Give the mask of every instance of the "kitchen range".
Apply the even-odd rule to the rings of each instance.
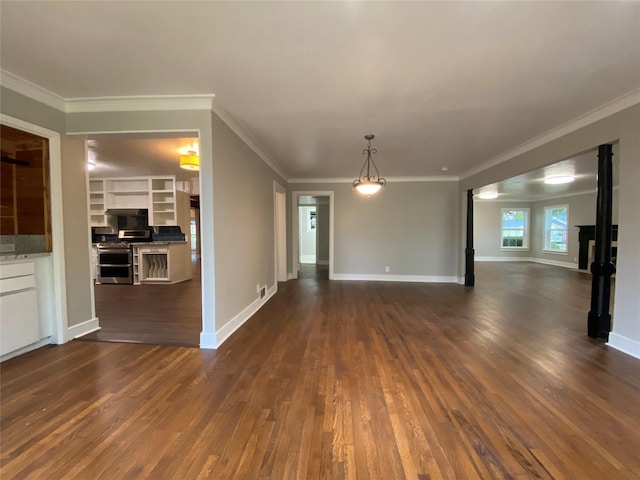
[[[92,227],[92,236],[94,244],[95,278],[96,284],[107,284],[138,285],[145,283],[174,283],[191,278],[189,265],[190,249],[179,226],[166,226],[154,227],[146,225],[147,219],[146,210],[121,209],[116,211],[108,211],[109,227]]]
[[[119,284],[133,284],[134,280],[133,250],[131,242],[150,242],[151,238],[151,228],[139,228],[137,229],[129,229],[119,230],[118,235],[119,241],[113,242],[106,241],[97,243],[97,255],[96,268],[97,282],[102,284],[106,283]]]

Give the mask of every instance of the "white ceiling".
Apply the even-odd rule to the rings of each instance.
[[[474,190],[474,200],[485,201],[535,201],[572,195],[595,192],[597,187],[598,150],[594,150],[560,161],[546,167],[529,172]],[[618,144],[613,145],[613,167],[612,178],[614,187],[619,185],[619,151]],[[574,182],[565,184],[553,185],[545,184],[545,178],[565,175],[574,177]],[[478,196],[484,192],[489,193],[494,192],[498,194],[498,198],[491,200],[480,200]]]
[[[188,180],[199,175],[199,172],[188,171],[179,167],[179,156],[193,150],[198,151],[198,139],[196,134],[190,137],[184,137],[184,133],[172,137],[167,133],[159,134],[119,134],[87,135],[89,159],[95,161],[96,166],[89,175],[93,178],[132,176],[174,175],[179,180]]]
[[[375,133],[376,161],[384,177],[429,176],[460,176],[519,145],[640,87],[640,2],[358,2],[215,2],[1,1],[1,68],[65,98],[149,95],[215,94],[215,106],[235,119],[288,178],[351,178],[359,173],[366,133]]]

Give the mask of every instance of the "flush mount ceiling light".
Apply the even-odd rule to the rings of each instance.
[[[93,170],[96,166],[96,165],[95,161],[89,160],[87,163],[87,168],[89,171]]]
[[[180,167],[186,170],[195,171],[199,171],[199,157],[195,151],[191,150],[184,155],[180,155]]]
[[[491,199],[495,199],[499,196],[497,192],[486,192],[484,193],[480,193],[478,196],[478,198],[487,200]]]
[[[371,141],[374,137],[374,134],[369,134],[364,137],[368,142],[367,148],[363,150],[362,154],[367,156],[359,175],[358,179],[354,180],[353,187],[359,192],[366,195],[372,195],[379,191],[386,183],[386,179],[380,177],[379,172],[372,158],[372,154],[377,154],[377,150],[371,147]]]
[[[569,175],[557,175],[553,176],[550,176],[545,178],[544,183],[547,184],[552,184],[552,185],[569,183],[574,181],[575,179],[573,176]]]

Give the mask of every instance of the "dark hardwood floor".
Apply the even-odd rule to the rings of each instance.
[[[192,280],[169,285],[161,284],[144,284],[139,286],[107,284],[95,285],[95,297],[96,315],[99,319],[100,330],[83,336],[80,340],[155,344],[162,345],[199,346],[199,339],[202,328],[202,315],[200,261],[192,260]]]
[[[217,351],[170,346],[75,341],[61,346],[46,347],[1,364],[1,479],[419,479],[588,479],[640,479],[640,361],[586,336],[590,275],[555,267],[525,263],[478,263],[475,289],[457,285],[333,281],[307,279],[279,284],[279,292]]]

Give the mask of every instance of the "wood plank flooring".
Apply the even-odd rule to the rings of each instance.
[[[102,329],[83,336],[81,340],[116,342],[143,343],[162,345],[199,346],[200,333],[202,329],[202,315],[200,263],[194,260],[192,264],[192,280],[173,284],[144,284],[140,286],[108,284],[95,285],[95,298],[96,314]]]
[[[61,346],[43,348],[1,364],[1,479],[15,479],[454,479],[640,479],[640,361],[586,337],[590,276],[556,267],[525,263],[499,264],[478,263],[476,267],[477,286],[324,281],[311,278],[279,284],[279,292],[216,352],[182,347],[73,341]]]

